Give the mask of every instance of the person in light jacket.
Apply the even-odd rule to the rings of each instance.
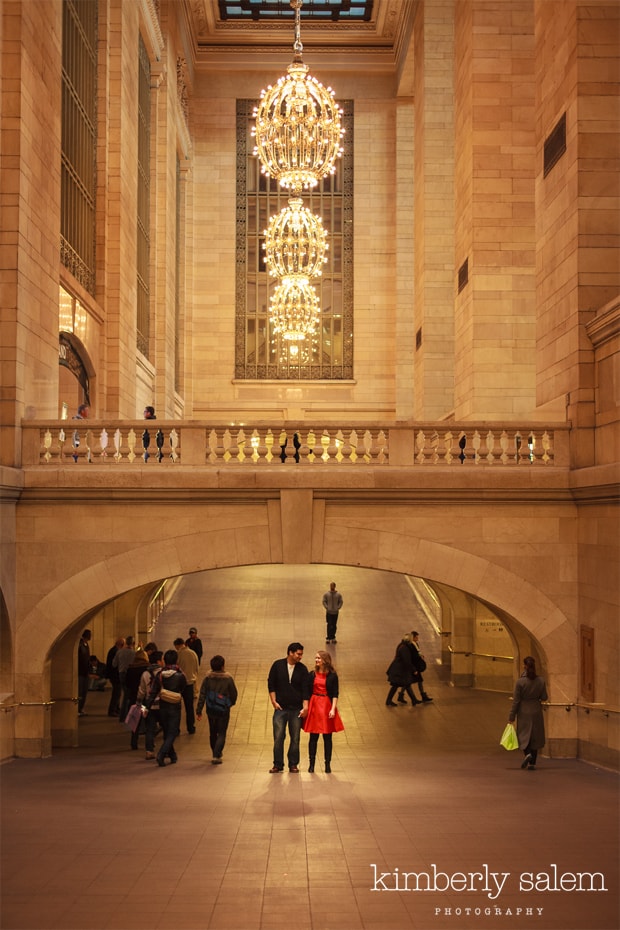
[[[342,595],[337,591],[335,582],[331,582],[329,591],[324,594],[322,600],[322,604],[326,612],[326,644],[337,644],[336,636],[339,611],[342,607],[343,603]]]
[[[541,702],[548,700],[545,680],[537,674],[535,661],[534,657],[529,656],[524,659],[524,670],[521,676],[515,683],[512,706],[509,716],[509,722],[513,722],[517,717],[517,734],[519,742],[519,748],[523,750],[524,756],[521,769],[535,770],[538,752],[545,744],[545,728]]]

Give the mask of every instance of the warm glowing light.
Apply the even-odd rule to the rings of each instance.
[[[333,92],[310,75],[308,67],[300,61],[295,61],[287,68],[287,76],[282,76],[275,85],[262,92],[261,101],[254,113],[256,120],[254,131],[256,143],[254,153],[260,159],[262,172],[278,180],[281,186],[296,192],[315,187],[322,178],[334,173],[336,160],[342,155],[341,137],[345,134],[341,124],[342,111],[335,100]]]
[[[327,234],[322,225],[322,219],[303,206],[301,198],[289,199],[288,206],[270,218],[268,227],[265,231],[265,239],[266,263],[271,276],[281,278],[293,275],[301,275],[309,278],[321,276],[323,264],[327,261]]]
[[[314,333],[318,323],[320,310],[318,297],[314,288],[304,276],[290,276],[283,279],[275,290],[271,299],[270,316],[274,333],[281,334],[284,340],[299,341]]]
[[[289,347],[288,356],[293,360],[301,356],[291,348],[314,334],[319,321],[320,310],[318,297],[309,279],[320,276],[326,259],[327,237],[320,218],[302,205],[301,190],[315,188],[320,180],[335,172],[336,161],[343,153],[341,142],[344,132],[341,122],[342,112],[332,91],[310,75],[308,67],[303,63],[300,33],[300,10],[304,0],[290,0],[295,16],[294,60],[276,84],[262,91],[259,105],[254,109],[255,125],[252,131],[256,142],[254,153],[259,159],[263,173],[277,180],[282,187],[290,189],[292,194],[286,207],[270,219],[265,235],[266,264],[270,275],[281,280],[271,299],[270,316],[273,333]]]

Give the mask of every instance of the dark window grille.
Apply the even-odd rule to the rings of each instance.
[[[566,151],[566,113],[564,113],[554,128],[545,141],[544,146],[544,170],[543,177],[547,176],[554,166]]]
[[[468,259],[465,260],[458,270],[458,294],[464,289],[468,282]]]
[[[174,376],[175,390],[178,394],[181,390],[182,378],[182,354],[181,350],[182,342],[182,261],[183,251],[181,241],[183,227],[182,186],[180,162],[177,154],[176,165],[176,208],[175,241],[175,365]]]
[[[254,101],[242,100],[237,103],[237,164],[236,315],[235,378],[244,379],[340,380],[353,378],[353,103],[341,101],[345,131],[345,153],[336,166],[336,171],[310,192],[303,192],[304,205],[322,217],[329,241],[328,260],[321,277],[310,281],[318,293],[321,311],[318,331],[314,337],[292,347],[272,333],[269,318],[270,298],[278,282],[268,274],[263,246],[264,232],[272,215],[279,212],[288,202],[290,193],[261,173],[259,159],[253,155],[254,143],[252,135]]]
[[[97,27],[98,1],[63,0],[62,62],[61,149],[61,262],[90,294],[95,294],[96,192],[97,102]]]
[[[150,89],[151,79],[149,58],[143,39],[139,36],[138,116],[138,156],[137,175],[138,179],[137,204],[137,348],[144,356],[149,357],[150,316],[150,293],[149,270],[150,248],[150,142],[151,100]]]

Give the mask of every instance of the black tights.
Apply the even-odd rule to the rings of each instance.
[[[416,699],[411,688],[411,685],[408,685],[402,688],[397,685],[391,685],[390,690],[387,697],[386,702],[387,703],[391,702],[397,690],[401,690],[401,694],[406,691],[410,699],[412,704],[416,703],[418,699]]]
[[[311,763],[315,762],[319,736],[321,734],[315,733],[311,733],[309,737],[309,758]],[[325,733],[323,736],[325,761],[328,765],[331,761],[332,753],[332,733]]]

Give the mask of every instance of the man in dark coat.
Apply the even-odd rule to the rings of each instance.
[[[91,638],[91,630],[85,629],[82,634],[79,642],[78,649],[78,712],[79,716],[84,715],[84,707],[88,690],[90,670],[90,649],[89,642]]]
[[[284,744],[287,726],[289,734],[288,764],[290,773],[298,773],[300,756],[299,744],[302,721],[300,715],[302,708],[307,707],[307,700],[303,699],[308,669],[301,661],[303,654],[303,644],[294,641],[288,647],[286,657],[275,661],[271,667],[268,678],[268,687],[270,699],[274,710],[273,718],[274,752],[273,766],[269,773],[281,773],[284,768]]]

